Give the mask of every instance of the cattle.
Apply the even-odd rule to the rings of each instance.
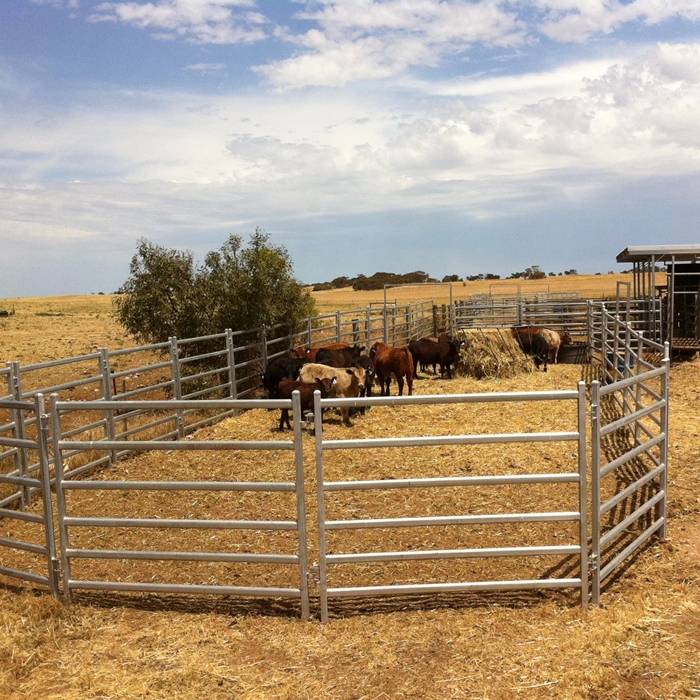
[[[333,367],[341,368],[342,367],[351,367],[358,361],[364,348],[356,344],[349,348],[336,349],[326,348],[320,348],[316,355],[315,362],[319,364],[324,364]]]
[[[429,365],[433,365],[433,370],[435,374],[435,366],[439,363],[442,375],[447,370],[448,378],[452,378],[451,366],[458,361],[461,341],[454,340],[447,334],[441,334],[440,339],[424,338],[410,341],[408,347],[413,359],[414,369],[414,377],[417,377],[417,371],[419,362],[425,368]]]
[[[334,385],[329,395],[350,398],[359,397],[364,389],[365,379],[365,370],[359,367],[345,368],[335,368],[320,364],[311,363],[304,366],[300,373],[300,380],[304,382],[309,383],[322,379],[334,379]],[[342,407],[341,412],[343,424],[347,426],[351,426],[348,407]]]
[[[352,348],[349,344],[342,342],[333,342],[335,343],[330,343],[318,348],[306,348],[304,357],[306,358],[308,362],[317,362],[317,355],[320,350],[342,350]]]
[[[376,379],[380,386],[382,395],[389,395],[392,374],[396,378],[398,386],[398,395],[403,395],[404,378],[408,385],[408,394],[412,395],[414,369],[412,356],[407,346],[397,348],[389,346],[380,341],[371,346],[370,357],[374,366]]]
[[[538,327],[527,326],[525,327],[516,327],[511,330],[514,337],[523,351],[532,357],[538,370],[543,363],[544,366],[543,371],[547,372],[547,364],[549,359],[550,351],[549,345],[542,329]]]
[[[564,345],[570,344],[572,340],[568,331],[561,332],[542,328],[542,334],[548,346],[548,360],[556,364],[558,361],[559,349]]]
[[[319,389],[322,398],[327,398],[332,390],[335,381],[335,377],[334,378],[319,379],[311,383],[286,379],[282,379],[279,383],[277,394],[280,399],[291,399],[293,391],[297,390],[300,392],[301,412],[312,410],[314,406],[314,392]],[[289,418],[289,409],[281,409],[279,430],[283,432],[285,424],[290,430],[292,427]]]
[[[262,378],[262,382],[263,386],[267,392],[268,398],[273,399],[278,398],[278,387],[281,380],[286,379],[297,380],[301,367],[306,363],[305,359],[288,356],[285,355],[272,359],[268,364]]]

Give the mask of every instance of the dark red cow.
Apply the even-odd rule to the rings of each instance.
[[[413,358],[407,346],[397,348],[389,346],[380,341],[371,346],[370,357],[374,366],[375,377],[381,388],[382,395],[388,396],[390,392],[391,377],[395,376],[398,386],[398,395],[403,395],[404,378],[408,385],[408,394],[412,396],[414,369]]]

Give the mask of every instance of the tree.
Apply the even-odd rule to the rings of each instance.
[[[529,267],[524,271],[523,276],[526,279],[534,280],[546,278],[546,273],[542,271],[540,267],[535,265]]]
[[[196,266],[191,252],[165,248],[145,240],[140,240],[130,266],[130,276],[121,288],[115,302],[116,317],[128,331],[146,342],[158,342],[174,335],[183,338],[220,333],[226,328],[237,330],[253,329],[263,325],[278,326],[272,336],[285,335],[295,329],[301,320],[315,313],[314,300],[306,289],[295,279],[289,254],[284,247],[271,245],[268,234],[257,228],[245,246],[240,236],[232,234],[219,250],[208,253],[203,264]]]
[[[457,282],[461,281],[459,275],[453,274],[451,275],[445,275],[442,279],[442,283],[449,282]]]

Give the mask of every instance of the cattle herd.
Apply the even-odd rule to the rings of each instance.
[[[436,337],[427,337],[411,340],[406,346],[393,347],[381,342],[375,342],[366,354],[366,347],[338,342],[315,348],[301,346],[271,360],[262,376],[263,387],[269,399],[290,399],[295,389],[300,392],[301,406],[304,413],[313,410],[314,392],[319,390],[322,398],[333,397],[353,398],[371,395],[374,382],[380,386],[382,396],[389,396],[392,377],[397,381],[398,395],[402,395],[405,383],[410,396],[413,392],[413,382],[418,376],[418,370],[427,371],[430,366],[434,375],[439,365],[440,374],[452,379],[452,369],[457,363],[463,342],[447,333],[443,333]],[[560,347],[571,342],[570,334],[532,326],[520,326],[512,329],[513,335],[524,352],[532,356],[538,369],[543,365],[546,372],[548,362],[557,363]],[[291,428],[287,409],[282,409],[278,429]],[[344,407],[341,411],[343,424],[350,427],[350,410]]]

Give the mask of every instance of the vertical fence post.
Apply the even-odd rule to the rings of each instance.
[[[600,495],[600,392],[600,384],[597,380],[591,384],[591,518],[591,528],[592,532],[591,549],[592,587],[591,596],[593,604],[598,604],[600,599]]]
[[[292,404],[294,439],[295,481],[295,487],[297,511],[296,518],[297,524],[299,572],[301,603],[301,619],[308,619],[310,611],[308,585],[308,569],[307,554],[308,550],[306,524],[305,495],[305,482],[302,428],[302,413],[300,392],[296,389],[292,394]]]
[[[388,344],[389,335],[388,328],[387,308],[386,303],[383,308],[383,343]]]
[[[591,300],[587,300],[587,337],[588,345],[587,349],[588,363],[592,363],[594,344],[593,317]]]
[[[438,336],[438,309],[437,305],[433,304],[432,308],[433,328],[432,332],[433,336]]]
[[[335,315],[336,317],[336,338],[337,342],[341,342],[342,335],[341,328],[341,314],[340,310],[337,310]]]
[[[232,329],[228,328],[225,330],[226,336],[226,345],[228,362],[229,386],[229,394],[232,399],[237,399],[237,383],[236,376],[235,347]]]
[[[113,397],[111,374],[109,360],[109,352],[107,348],[103,347],[99,349],[100,355],[100,370],[102,377],[102,396],[105,401],[111,401]],[[116,433],[115,434],[114,410],[106,410],[104,417],[105,421],[104,434],[107,440],[114,441]],[[109,456],[110,466],[113,466],[117,460],[117,455],[115,450],[111,450]]]
[[[176,337],[169,337],[170,344],[171,372],[173,383],[173,392],[175,400],[181,400],[182,396],[181,379],[179,356],[179,349]],[[183,414],[182,410],[176,410],[176,425],[178,438],[184,437],[184,433]]]
[[[586,383],[582,381],[578,383],[577,418],[578,444],[579,502],[579,511],[580,515],[579,528],[580,559],[581,595],[581,605],[584,609],[588,607],[588,578],[589,574],[588,557],[588,538],[587,515],[588,504],[587,493],[587,461],[586,438]]]
[[[665,540],[667,528],[668,480],[669,431],[669,396],[670,374],[670,344],[668,340],[664,344],[664,353],[663,366],[665,370],[661,377],[661,394],[663,398],[663,406],[660,413],[661,427],[664,433],[661,455],[664,467],[661,476],[661,481],[660,486],[664,493],[663,499],[659,502],[659,516],[663,516],[664,520],[659,532],[659,536],[661,540]]]
[[[392,330],[392,345],[396,347],[397,341],[396,326],[397,312],[397,308],[395,304],[392,308],[391,322]]]
[[[261,355],[263,367],[263,371],[267,367],[268,361],[268,352],[266,331],[266,327],[262,326],[260,329],[260,335]]]
[[[327,578],[326,553],[325,508],[324,467],[323,460],[323,434],[321,400],[321,393],[317,389],[314,393],[314,428],[315,450],[317,503],[319,562],[319,599],[321,619],[323,623],[328,620]]]
[[[61,426],[60,414],[56,404],[58,400],[58,394],[53,393],[51,397],[51,421],[55,471],[54,469],[56,501],[61,547],[60,552],[61,565],[63,580],[63,595],[66,600],[71,600],[71,591],[70,587],[71,577],[70,559],[67,554],[70,544],[69,534],[65,519],[67,514],[66,510],[65,493],[63,487],[63,477],[64,469],[62,453],[60,446]]]
[[[367,305],[365,312],[365,324],[366,346],[368,351],[372,343],[371,341],[372,337],[371,332],[371,321],[372,323],[371,314],[371,307]]]
[[[36,420],[40,487],[42,501],[45,543],[47,554],[47,575],[51,592],[56,598],[59,594],[59,574],[58,561],[56,555],[56,547],[50,485],[49,454],[48,446],[49,440],[49,430],[48,417],[45,411],[44,396],[40,393],[35,395],[34,404],[34,411]]]
[[[360,340],[359,320],[355,318],[356,319],[352,319],[352,334],[353,344],[359,344]]]
[[[313,328],[312,318],[309,317],[307,320],[307,327],[306,331],[307,337],[307,347],[311,348],[312,344]]]
[[[644,348],[644,341],[643,339],[644,331],[640,329],[637,344],[637,363],[638,371],[642,373],[641,361],[643,360]],[[635,410],[642,408],[641,395],[642,390],[640,381],[635,384]],[[635,445],[641,445],[639,421],[634,421],[634,433]]]
[[[20,368],[20,363],[16,361],[8,363],[10,370],[10,375],[9,380],[10,386],[10,390],[13,400],[18,401],[22,400]],[[16,438],[22,440],[26,439],[25,419],[23,411],[19,410],[13,410],[14,432]],[[17,458],[16,462],[20,476],[25,478],[29,475],[27,470],[28,466],[28,459],[27,448],[23,447],[18,447]],[[21,509],[23,509],[31,504],[31,489],[25,485],[20,486],[21,500]]]

